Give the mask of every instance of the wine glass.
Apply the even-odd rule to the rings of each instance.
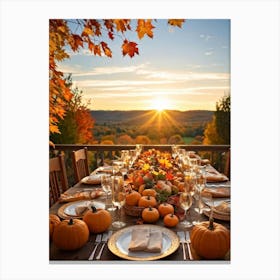
[[[192,197],[195,193],[196,181],[196,174],[194,172],[190,171],[185,171],[184,174],[184,185],[185,191],[191,194]]]
[[[127,162],[123,161],[122,163],[123,164],[119,166],[119,170],[123,177],[123,180],[125,180],[125,175],[127,175],[128,170],[128,166]]]
[[[179,202],[180,206],[184,211],[185,209],[185,220],[180,223],[183,227],[188,228],[192,226],[192,223],[187,220],[187,215],[188,211],[192,205],[192,195],[188,192],[182,192],[179,197]]]
[[[206,185],[206,172],[204,167],[202,165],[201,168],[200,166],[196,175],[197,179],[196,184],[196,192],[198,197],[197,198],[197,207],[194,208],[194,209],[198,214],[202,214],[204,209],[204,205],[202,200],[201,197],[202,192],[204,189]],[[196,224],[200,222],[199,218],[198,220],[194,221],[193,220],[193,224]]]
[[[105,191],[106,195],[106,209],[109,211],[113,211],[117,209],[114,207],[107,207],[110,205],[109,202],[109,195],[111,191],[111,175],[109,174],[102,174],[101,177],[101,185],[103,190]]]
[[[125,223],[121,221],[121,209],[125,202],[125,193],[124,182],[122,176],[112,176],[112,204],[118,208],[118,217],[117,221],[113,222],[112,226],[116,228],[121,228],[125,226],[126,225]]]

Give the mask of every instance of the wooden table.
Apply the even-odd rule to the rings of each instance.
[[[93,262],[97,262],[96,260],[88,261],[88,259],[94,247],[94,242],[97,234],[90,234],[89,241],[81,248],[77,250],[73,251],[63,251],[55,247],[54,243],[50,241],[49,250],[49,259],[52,263],[52,261],[78,261]],[[183,256],[182,245],[175,252],[168,256],[155,262],[164,261],[162,262],[169,261],[183,262]],[[106,245],[101,257],[101,261],[114,261],[114,263],[117,261],[121,262],[124,260],[114,255]],[[67,193],[72,194],[78,191],[85,189],[100,187],[100,185],[90,186],[92,185],[86,185],[81,183],[77,183],[76,185],[68,190]],[[137,217],[126,216],[122,208],[122,219],[126,224],[128,226],[135,225],[138,219]],[[199,215],[192,207],[190,210],[191,217],[194,219],[200,218],[202,220],[209,220],[205,215]],[[49,212],[56,215],[58,210],[63,204],[57,202],[51,207]],[[230,222],[217,220],[218,223],[222,224],[230,230]],[[111,214],[114,221],[116,219],[117,211],[112,211]],[[182,230],[178,224],[176,227],[171,229],[175,232]],[[162,218],[155,224],[163,226]],[[105,196],[99,198],[96,200],[105,202]],[[99,246],[95,255],[96,257],[101,246]],[[199,260],[199,259],[194,253],[194,259]],[[108,230],[117,231],[113,227]],[[227,185],[230,185],[230,182],[226,182]],[[229,255],[226,259],[229,260]],[[188,253],[187,255],[188,259],[189,259]]]

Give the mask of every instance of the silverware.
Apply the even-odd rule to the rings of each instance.
[[[185,234],[183,231],[178,231],[180,232],[177,232],[178,237],[179,235],[180,243],[182,244],[183,254],[183,258],[184,260],[188,259],[186,257],[186,253],[184,244],[186,243]]]
[[[101,242],[102,238],[102,234],[98,234],[96,237],[95,241],[95,245],[93,250],[88,260],[93,260],[94,256],[95,253],[98,246]]]
[[[108,240],[111,236],[112,235],[112,231],[107,232],[109,233],[104,233],[102,237],[102,243],[103,243],[101,248],[96,258],[96,260],[99,260],[100,259],[105,246],[106,245]]]
[[[206,184],[206,187],[209,188],[220,188],[218,187],[230,188],[230,185],[222,184],[217,185],[215,184]]]
[[[193,257],[191,251],[190,244],[191,244],[190,240],[190,236],[188,230],[186,233],[186,240],[188,251],[189,256],[190,260],[193,260]]]

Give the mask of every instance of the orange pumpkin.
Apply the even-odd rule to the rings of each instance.
[[[157,193],[155,190],[156,189],[150,189],[152,188],[148,189],[144,189],[141,194],[143,195],[141,196],[151,196],[156,197]]]
[[[170,214],[165,215],[163,221],[165,226],[170,227],[174,227],[179,223],[179,219],[178,218],[175,214],[172,213]]]
[[[165,202],[161,204],[160,204],[158,208],[159,212],[161,216],[162,217],[163,217],[168,214],[173,214],[174,212],[174,207],[170,204]]]
[[[106,210],[102,209],[97,209],[93,206],[92,205],[92,210],[88,210],[83,217],[83,220],[87,225],[91,233],[101,233],[106,231],[110,226],[112,222],[112,218],[110,213]]]
[[[156,201],[155,197],[151,196],[143,196],[139,199],[138,206],[143,207],[150,207],[148,206],[155,207],[157,205],[157,201]]]
[[[150,206],[151,207],[145,208],[142,212],[142,217],[144,221],[148,223],[152,223],[156,222],[159,218],[159,213],[157,209]]]
[[[72,219],[68,220],[65,220],[61,222],[56,226],[55,226],[53,234],[53,242],[57,248],[64,250],[75,250],[80,248],[86,244],[88,240],[89,236],[89,231],[87,226],[86,223],[81,220],[77,219]]]
[[[133,206],[139,205],[138,204],[138,202],[141,197],[141,194],[139,192],[135,191],[133,191],[133,190],[129,192],[126,196],[126,205]]]
[[[53,232],[55,227],[61,222],[60,219],[57,215],[53,214],[49,214],[49,232],[50,238],[52,238]]]
[[[203,222],[198,224],[194,226],[191,232],[190,237],[191,242],[193,248],[198,255],[206,259],[223,259],[230,248],[230,233],[228,229],[222,225],[214,222],[212,218],[210,221]]]

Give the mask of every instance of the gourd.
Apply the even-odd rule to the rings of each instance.
[[[172,213],[170,214],[165,215],[163,221],[165,226],[170,227],[174,227],[179,223],[179,219],[178,218],[175,214]]]
[[[155,207],[157,205],[157,201],[156,201],[155,197],[151,196],[143,196],[139,199],[138,206],[143,207],[150,207],[148,206]]]
[[[142,212],[142,217],[144,221],[148,223],[152,223],[156,222],[159,218],[160,216],[158,210],[156,208],[149,206],[149,207],[144,209]]]
[[[64,250],[75,250],[80,248],[86,244],[88,240],[89,236],[89,231],[87,226],[86,223],[81,220],[77,219],[71,219],[69,220],[65,220],[61,222],[54,228],[53,237],[53,242],[57,248]]]
[[[142,192],[142,196],[151,196],[156,197],[157,193],[155,190],[150,188],[151,189],[144,189]]]
[[[88,227],[90,232],[95,233],[101,233],[106,231],[110,226],[112,222],[112,218],[110,213],[106,210],[102,209],[96,209],[96,207],[92,206],[92,209],[87,211],[83,217],[83,221],[87,224]]]
[[[134,206],[138,205],[138,202],[141,197],[141,194],[138,192],[133,190],[129,192],[126,196],[126,201],[125,199],[126,205],[132,206]]]
[[[198,224],[194,226],[191,232],[190,237],[191,243],[193,248],[198,255],[206,259],[219,259],[224,258],[226,254],[230,248],[230,233],[228,229],[222,225],[214,222],[212,218],[210,218],[210,221],[203,222]]]
[[[165,203],[161,203],[158,208],[159,212],[161,216],[162,217],[163,217],[168,214],[174,213],[174,208],[171,204],[164,202]]]
[[[49,232],[50,238],[52,238],[53,232],[55,227],[61,222],[58,216],[54,214],[49,214]]]

